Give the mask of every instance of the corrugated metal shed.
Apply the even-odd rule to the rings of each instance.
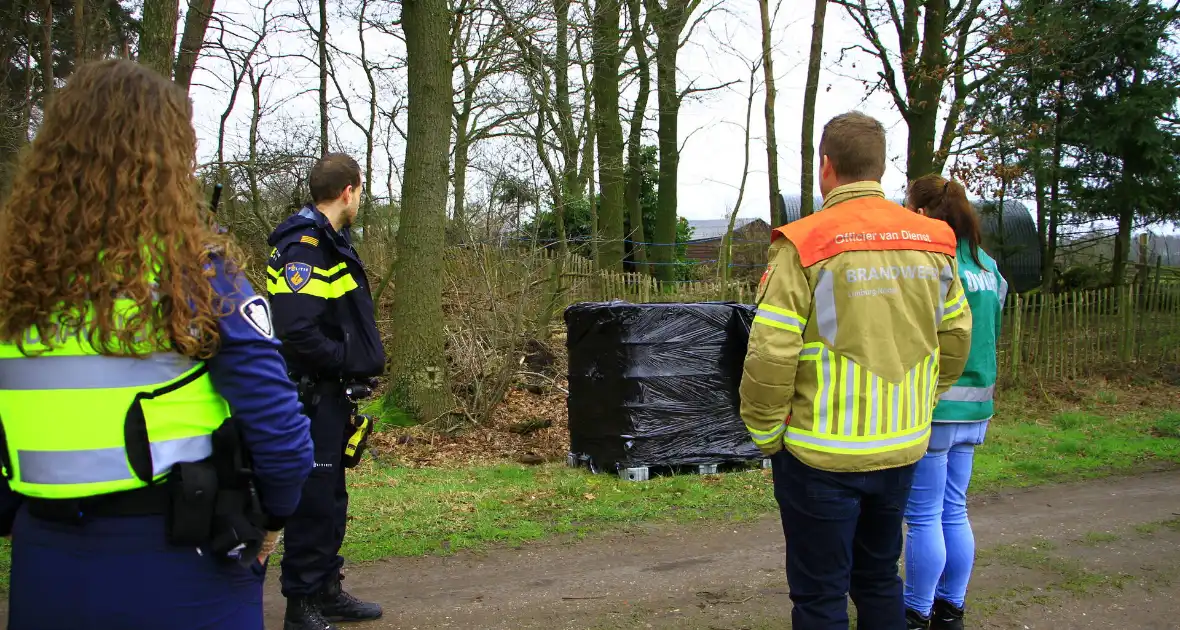
[[[1022,203],[1015,201],[1005,201],[1003,216],[1003,236],[999,235],[999,218],[996,212],[983,209],[979,203],[974,203],[975,208],[981,215],[985,249],[999,264],[1001,272],[1009,283],[1011,292],[1026,292],[1041,285],[1041,257],[1036,224],[1028,208]],[[788,223],[800,219],[800,197],[781,195]],[[816,196],[814,208],[822,208],[822,198]],[[893,199],[898,203],[903,203],[902,199]]]

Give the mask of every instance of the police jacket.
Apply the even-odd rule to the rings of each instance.
[[[742,416],[756,444],[768,454],[784,447],[810,467],[837,472],[861,472],[909,465],[922,457],[929,441],[932,413],[938,397],[961,375],[969,348],[971,317],[957,273],[955,237],[946,223],[924,217],[884,199],[879,185],[852,185],[863,194],[849,198],[834,190],[821,212],[772,231],[768,268],[760,285],[740,390]]]
[[[272,249],[268,264],[268,293],[270,297],[276,333],[282,344],[282,352],[292,375],[329,379],[377,376],[384,371],[385,355],[375,323],[373,302],[364,268],[346,233],[337,233],[325,215],[309,204],[280,224],[267,240]]]

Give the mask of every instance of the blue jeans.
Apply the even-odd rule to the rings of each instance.
[[[918,463],[905,515],[908,528],[905,556],[905,607],[929,616],[935,598],[946,600],[958,607],[963,607],[974,559],[975,543],[967,513],[966,496],[971,476],[975,446],[983,443],[988,425],[987,421],[963,423],[938,423],[934,425],[927,454]]]
[[[863,473],[833,473],[811,468],[783,449],[772,458],[775,497],[780,506],[787,551],[786,568],[790,597],[793,603],[791,627],[795,630],[848,630],[847,600],[850,595],[857,608],[857,630],[904,630],[906,626],[901,580],[896,569],[901,552],[903,513],[914,472],[915,465]]]

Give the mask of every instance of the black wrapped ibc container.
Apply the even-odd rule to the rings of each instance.
[[[693,303],[637,304],[617,301],[606,303],[578,303],[565,310],[569,364],[568,418],[572,453],[601,471],[638,467],[695,465],[757,460],[761,457],[739,416],[739,388],[754,307],[731,303]]]

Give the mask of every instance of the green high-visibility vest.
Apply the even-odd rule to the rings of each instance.
[[[86,339],[86,325],[80,333],[59,326],[51,349],[38,338],[36,329],[25,332],[25,357],[14,343],[0,342],[0,424],[3,428],[4,470],[12,490],[24,496],[47,499],[75,499],[141,488],[164,477],[176,463],[203,460],[212,454],[212,433],[229,417],[229,405],[214,389],[204,363],[170,351],[156,352],[145,358],[104,356],[96,352]],[[124,300],[115,302],[116,313],[126,314],[135,302]]]

